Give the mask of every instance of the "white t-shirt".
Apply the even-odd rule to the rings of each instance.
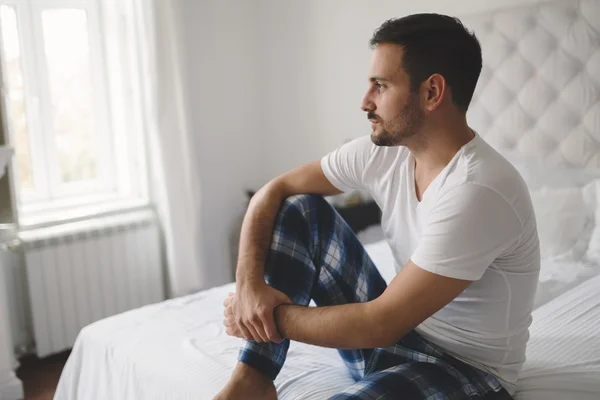
[[[397,271],[410,260],[423,269],[440,275],[474,282],[450,303],[419,325],[415,330],[425,338],[447,350],[449,354],[496,376],[510,393],[514,393],[518,374],[525,360],[525,352],[540,265],[539,243],[534,212],[526,184],[512,165],[476,134],[472,140],[461,148],[425,191],[420,203],[416,196],[414,178],[415,159],[406,147],[378,147],[372,143],[369,136],[361,137],[346,144],[322,158],[321,164],[324,174],[334,186],[343,191],[358,189],[369,192],[382,210],[382,228],[395,258]]]

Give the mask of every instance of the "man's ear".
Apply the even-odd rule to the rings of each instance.
[[[444,99],[447,90],[445,78],[441,75],[436,73],[436,74],[431,75],[428,79],[424,81],[421,87],[423,93],[425,109],[431,112],[438,108]]]

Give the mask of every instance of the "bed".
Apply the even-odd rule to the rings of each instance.
[[[58,399],[209,399],[225,385],[236,359],[241,340],[225,335],[222,325],[222,301],[229,292],[234,290],[234,284],[229,284],[218,288],[144,307],[97,322],[83,329],[78,338],[63,373],[56,395]],[[598,400],[600,392],[600,299],[600,272],[595,278],[589,279],[535,310],[526,363],[522,372],[516,400]],[[353,383],[336,351],[294,342],[289,350],[289,358],[276,382],[280,400],[310,400],[325,399]],[[392,253],[385,242],[378,242],[365,246],[388,283],[394,275]]]
[[[515,398],[519,400],[600,400],[600,225],[600,0],[565,0],[463,18],[463,22],[478,34],[484,53],[484,68],[469,114],[470,124],[491,144],[500,150],[521,172],[530,188],[538,222],[543,260],[527,352],[527,360],[521,373]],[[235,287],[231,284],[134,310],[93,323],[80,332],[57,388],[56,399],[210,399],[226,383],[236,359],[241,340],[225,335],[222,325],[222,300]],[[353,383],[335,350],[293,342],[286,365],[275,382],[280,399],[324,399]],[[388,282],[394,275],[394,259],[386,242],[376,241],[365,247]]]

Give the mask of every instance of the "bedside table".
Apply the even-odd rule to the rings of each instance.
[[[353,231],[357,233],[365,229],[370,226],[378,224],[381,222],[381,211],[377,204],[373,201],[369,201],[347,206],[333,206],[336,210],[348,224]]]

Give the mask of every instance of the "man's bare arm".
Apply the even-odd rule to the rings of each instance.
[[[320,346],[336,348],[366,348],[387,347],[393,345],[402,337],[451,301],[470,285],[470,281],[449,278],[426,271],[409,261],[380,297],[369,302],[348,304],[328,307],[304,307],[292,305],[282,305],[277,307],[275,313],[277,326],[285,338]]]
[[[273,316],[273,310],[276,305],[290,302],[286,295],[268,286],[264,280],[264,266],[270,245],[273,227],[276,216],[283,200],[290,196],[298,194],[310,194],[331,195],[341,193],[338,189],[333,186],[325,176],[321,168],[320,161],[315,161],[294,169],[272,180],[259,190],[251,200],[242,225],[240,240],[240,248],[236,274],[236,305],[232,310],[232,314],[244,337],[249,340],[278,342],[282,340],[276,329]]]
[[[334,187],[324,175],[319,161],[315,161],[294,169],[274,179],[261,188],[252,198],[244,219],[241,232],[238,265],[236,276],[236,281],[242,284],[259,282],[264,283],[264,265],[271,238],[275,217],[283,200],[290,196],[298,194],[319,194],[324,196],[342,193]]]

